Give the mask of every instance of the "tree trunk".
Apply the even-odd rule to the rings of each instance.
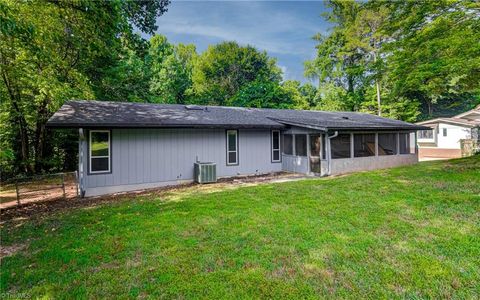
[[[431,117],[432,117],[433,111],[433,106],[430,100],[426,100],[427,107],[428,111],[428,116]]]
[[[20,152],[22,161],[21,165],[25,172],[26,173],[33,173],[33,169],[30,163],[29,158],[30,158],[29,153],[28,125],[19,105],[20,99],[20,94],[10,81],[9,78],[5,72],[2,72],[2,77],[7,88],[8,92],[11,102],[13,110],[12,112],[13,118],[12,117],[13,122],[17,124],[19,132],[20,140]]]
[[[48,114],[47,105],[49,101],[46,98],[41,104],[41,105],[38,109],[38,113],[37,117],[35,137],[36,137],[35,152],[35,171],[40,172],[43,168],[43,162],[45,157],[45,153],[46,133],[46,123],[48,120]]]
[[[376,90],[377,96],[378,112],[378,116],[381,116],[382,111],[381,104],[380,88],[380,84],[378,80],[376,80]]]
[[[378,116],[381,116],[382,111],[381,107],[381,103],[380,86],[379,79],[377,78],[375,79],[376,89],[377,100],[378,110]],[[377,55],[375,51],[372,52],[374,63],[376,63],[377,59]],[[378,74],[377,75],[378,77]]]

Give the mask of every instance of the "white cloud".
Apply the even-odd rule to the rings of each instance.
[[[278,66],[281,70],[283,75],[283,77],[289,77],[288,74],[288,68],[286,66],[282,65],[278,65]]]

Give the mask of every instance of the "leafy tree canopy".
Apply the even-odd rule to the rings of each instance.
[[[332,91],[337,96],[324,98],[320,106],[379,113],[383,111],[385,116],[412,121],[437,115],[448,115],[455,111],[471,109],[478,101],[480,90],[480,7],[477,1],[367,1],[363,2],[330,0],[327,5],[332,9],[324,17],[334,25],[328,35],[318,35],[314,37],[317,42],[317,57],[305,63],[305,74],[309,77],[318,79],[322,95],[330,95]],[[332,100],[332,105],[326,103]]]

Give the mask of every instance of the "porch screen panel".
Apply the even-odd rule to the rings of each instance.
[[[397,154],[397,134],[395,133],[379,133],[378,136],[378,154],[381,155],[393,155]]]
[[[375,156],[375,134],[354,134],[354,157],[362,157]]]
[[[293,155],[293,136],[290,134],[285,134],[283,137],[283,153],[289,155]]]
[[[409,133],[399,133],[399,146],[400,154],[410,154],[411,149],[410,142],[410,137]]]
[[[331,155],[332,159],[349,158],[351,157],[351,147],[350,134],[340,134],[336,137],[330,140],[331,150]]]
[[[304,134],[298,134],[300,135],[295,135],[295,155],[298,156],[307,156],[307,136]]]

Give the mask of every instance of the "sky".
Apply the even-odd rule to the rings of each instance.
[[[204,1],[185,1],[173,0],[169,6],[168,11],[157,19],[158,28],[157,33],[165,35],[171,43],[195,44],[199,53],[204,51],[210,44],[214,44],[224,41],[235,41],[242,45],[251,45],[260,50],[264,50],[272,57],[277,58],[277,63],[284,73],[284,79],[290,79],[308,82],[309,80],[304,77],[304,61],[312,59],[315,55],[315,42],[311,38],[317,33],[325,33],[330,25],[321,17],[321,13],[325,11],[324,3],[320,1]]]

